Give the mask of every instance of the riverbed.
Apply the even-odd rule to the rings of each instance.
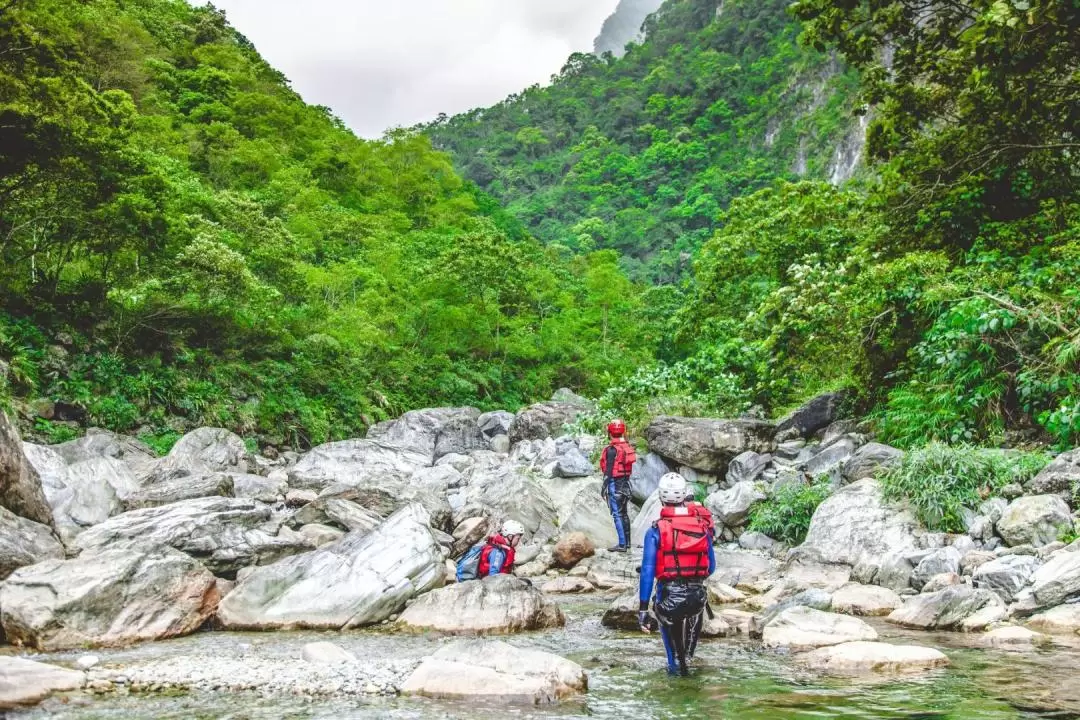
[[[474,718],[481,720],[591,718],[631,719],[728,718],[771,720],[794,718],[897,718],[985,720],[1032,718],[1080,718],[1080,638],[1056,638],[1053,645],[1023,652],[980,649],[974,636],[952,633],[926,633],[900,630],[881,621],[871,621],[884,641],[926,645],[942,649],[952,661],[949,668],[910,677],[828,678],[805,671],[788,655],[762,649],[758,642],[738,637],[703,641],[690,678],[668,678],[659,637],[611,631],[598,622],[609,600],[595,597],[561,599],[568,625],[560,630],[504,638],[513,644],[552,651],[582,664],[589,674],[589,693],[579,699],[544,708],[440,701],[399,697],[307,698],[286,694],[264,697],[252,692],[198,691],[171,694],[145,693],[92,695],[82,692],[49,700],[36,709],[10,714],[19,720],[152,720],[228,718],[232,720]],[[367,661],[409,663],[429,654],[449,639],[436,634],[400,634],[376,629],[356,632],[237,633],[203,632],[184,638],[115,650],[94,651],[104,666],[129,668],[170,657],[211,658],[279,657],[301,663],[301,647],[313,641],[330,640]],[[32,656],[46,662],[69,664],[84,653],[71,652]]]

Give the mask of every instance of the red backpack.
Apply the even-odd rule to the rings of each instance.
[[[610,446],[616,447],[616,454],[611,475],[618,478],[631,476],[633,466],[636,461],[636,455],[635,448],[624,439],[613,439]],[[602,472],[606,475],[608,470],[607,465],[607,454],[606,449],[601,455],[600,465]]]
[[[659,556],[656,568],[656,579],[664,581],[682,579],[704,578],[709,575],[709,565],[708,554],[711,543],[711,536],[708,519],[699,514],[696,507],[662,507],[660,519],[655,523],[660,533],[659,544]]]

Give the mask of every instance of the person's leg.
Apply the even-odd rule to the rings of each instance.
[[[618,547],[626,547],[629,543],[629,522],[626,518],[626,501],[621,499],[617,482],[613,479],[608,482],[607,491],[607,497],[609,509],[612,515],[618,539]],[[620,510],[620,500],[622,503],[622,509]]]
[[[628,505],[631,498],[630,484],[628,477],[615,482],[616,488],[617,507],[619,516],[618,522],[624,529],[624,533],[620,538],[620,546],[629,547],[631,541],[630,532],[631,526],[628,511]]]
[[[695,654],[703,624],[703,620],[704,610],[702,613],[692,616],[688,622],[687,658],[692,659]]]
[[[688,650],[687,643],[690,622],[689,618],[680,618],[675,620],[670,631],[677,668],[678,673],[682,675],[688,674],[687,657]]]

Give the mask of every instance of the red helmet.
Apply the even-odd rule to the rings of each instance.
[[[623,420],[619,419],[616,419],[607,425],[607,429],[609,436],[621,436],[626,434],[626,426]]]

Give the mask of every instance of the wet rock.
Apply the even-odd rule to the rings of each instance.
[[[786,609],[764,627],[762,638],[764,647],[803,650],[861,640],[876,640],[878,636],[876,631],[864,622],[853,617],[826,612],[803,606]]]
[[[527,440],[539,440],[564,435],[564,425],[572,423],[587,409],[583,406],[574,403],[550,401],[532,405],[518,412],[511,424],[508,433],[512,445]]]
[[[216,616],[226,629],[350,628],[377,623],[400,611],[408,600],[441,584],[445,578],[444,556],[429,527],[427,513],[417,504],[397,512],[371,533],[352,532],[339,541],[302,555],[287,558],[271,565],[257,568],[241,580],[235,590],[222,602]]]
[[[962,582],[960,575],[954,572],[946,572],[932,576],[922,587],[921,592],[926,593],[934,593],[949,587],[961,584]]]
[[[701,637],[706,638],[711,638],[728,637],[736,634],[738,631],[730,625],[722,618],[718,616],[710,617],[707,613],[703,619],[701,630]]]
[[[1041,563],[1036,557],[1021,555],[1011,555],[995,559],[981,565],[973,571],[972,580],[975,587],[985,588],[994,591],[1007,603],[1011,602],[1020,591],[1030,583]]]
[[[831,593],[820,588],[799,589],[802,587],[786,578],[772,587],[769,592],[762,596],[753,597],[748,605],[757,604],[765,609],[760,618],[761,625],[766,626],[786,611],[793,608],[808,608],[825,612],[830,610],[832,602]]]
[[[18,516],[5,508],[0,507],[0,581],[7,577],[16,569],[50,559],[60,559],[64,557],[64,549],[49,527]]]
[[[916,590],[922,590],[928,581],[935,576],[943,574],[959,574],[962,555],[956,548],[950,546],[934,550],[920,561],[915,567],[912,574],[911,583]]]
[[[935,649],[918,646],[896,645],[879,642],[855,641],[818,649],[799,656],[799,661],[812,669],[828,673],[847,674],[878,673],[882,672],[897,673],[918,672],[946,666],[950,663],[946,655]]]
[[[72,560],[50,560],[18,570],[0,587],[0,620],[9,641],[48,651],[77,647],[119,645],[136,641],[161,639],[188,634],[202,625],[214,612],[218,599],[215,577],[196,560],[171,548],[143,546],[88,552]]]
[[[610,606],[604,613],[601,619],[601,625],[608,628],[630,632],[639,630],[638,619],[639,602],[637,590],[628,590],[613,600]]]
[[[768,454],[762,454],[752,451],[746,451],[733,458],[727,467],[726,480],[733,485],[743,482],[753,482],[759,478],[764,470],[772,460],[772,456]]]
[[[286,556],[314,549],[306,541],[293,537],[276,535],[278,529],[271,521],[271,508],[254,501],[234,498],[211,497],[184,501],[164,506],[126,512],[87,530],[76,538],[74,546],[82,551],[110,548],[119,544],[145,543],[167,545],[200,559],[213,572],[219,574],[233,573],[245,566],[269,563]]]
[[[6,414],[0,411],[0,507],[6,508],[16,515],[52,528],[54,527],[53,513],[42,488],[41,480],[37,472],[27,459],[24,453],[21,440],[16,429]]]
[[[1004,604],[998,596],[991,591],[975,588],[965,585],[957,585],[937,592],[919,595],[911,598],[901,607],[887,617],[888,622],[908,628],[949,630],[959,628],[965,620],[988,607],[1004,609]]]
[[[306,644],[302,650],[302,658],[305,662],[323,665],[339,665],[345,663],[353,663],[357,662],[356,656],[336,644],[329,642],[316,642]]]
[[[1027,625],[1036,630],[1053,634],[1064,634],[1071,635],[1080,631],[1080,604],[1068,604],[1057,606],[1028,618]]]
[[[903,605],[903,600],[900,596],[888,588],[850,583],[835,591],[831,598],[831,612],[860,616],[885,616]]]
[[[1056,541],[1063,532],[1072,527],[1072,519],[1069,507],[1061,498],[1054,495],[1038,495],[1019,498],[1010,503],[996,524],[998,532],[1009,546],[1028,544],[1038,547]]]
[[[568,576],[553,579],[545,583],[541,586],[541,591],[545,593],[554,594],[570,594],[591,592],[596,589],[585,578]]]
[[[755,617],[752,613],[742,610],[727,608],[722,608],[717,611],[716,615],[726,623],[733,633],[749,636],[753,631],[755,627]]]
[[[828,426],[837,419],[837,415],[846,396],[845,392],[833,392],[820,395],[812,399],[777,422],[776,427],[776,433],[779,439],[784,440],[796,437],[808,438],[818,431]]]
[[[510,427],[514,418],[514,414],[506,411],[495,411],[481,414],[477,419],[477,424],[486,437],[490,439],[500,435],[508,435]]]
[[[81,688],[85,681],[85,675],[81,672],[66,669],[17,657],[0,656],[0,710],[10,710],[39,703],[53,693],[73,690]]]
[[[1017,626],[1006,626],[986,632],[980,639],[980,644],[988,647],[1020,649],[1046,644],[1051,640],[1049,636]]]
[[[755,420],[727,420],[662,416],[654,419],[645,430],[650,449],[671,460],[701,471],[720,474],[725,473],[731,460],[746,451],[764,453],[771,452],[775,447],[775,426],[767,422]]]
[[[1027,492],[1034,495],[1043,495],[1054,494],[1071,501],[1074,491],[1080,487],[1080,447],[1060,454],[1027,483],[1026,488]]]
[[[189,476],[164,480],[147,486],[129,496],[124,504],[127,510],[157,507],[185,500],[209,497],[234,497],[234,487],[232,477],[224,472],[209,475]]]
[[[896,466],[903,458],[903,451],[881,443],[871,442],[859,448],[855,453],[844,465],[842,471],[843,478],[851,482],[856,482],[866,478],[874,478],[879,477],[890,469]]]
[[[563,626],[566,620],[559,607],[528,581],[514,576],[504,574],[448,586],[428,593],[420,597],[401,614],[399,622],[409,627],[454,632],[509,633]]]
[[[230,431],[219,428],[199,428],[183,436],[164,458],[160,459],[140,482],[141,487],[148,490],[159,484],[184,477],[211,475],[215,473],[247,473],[254,469],[253,460],[242,439]]]
[[[591,540],[582,532],[574,532],[563,536],[555,546],[553,553],[554,564],[558,567],[566,569],[571,568],[584,558],[589,557],[595,554],[595,547]]]
[[[636,503],[643,503],[656,491],[661,477],[675,469],[662,457],[655,453],[649,452],[644,457],[640,457],[634,465],[630,481],[632,498]]]
[[[444,647],[423,662],[404,683],[401,690],[404,694],[443,698],[470,698],[528,705],[548,704],[586,691],[587,677],[583,669],[575,663],[546,652],[516,648],[506,643],[480,640],[456,641]]]

